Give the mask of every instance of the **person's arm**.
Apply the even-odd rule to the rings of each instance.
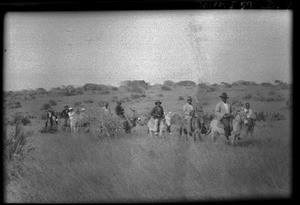
[[[219,119],[223,118],[223,114],[221,112],[221,105],[219,102],[216,106],[215,110],[215,114]]]
[[[155,108],[153,108],[150,112],[150,116],[153,116],[154,117]]]

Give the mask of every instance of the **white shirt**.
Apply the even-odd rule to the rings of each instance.
[[[229,108],[228,103],[224,103],[224,106],[227,112],[228,114],[229,112]]]
[[[250,109],[244,108],[244,111],[248,119],[249,117],[250,119],[251,113],[252,115],[252,110],[249,108]]]

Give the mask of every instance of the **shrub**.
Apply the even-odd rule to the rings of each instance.
[[[272,113],[271,118],[271,120],[284,120],[285,118],[284,114],[280,113]]]
[[[117,102],[117,101],[119,98],[117,96],[113,96],[111,101],[113,102]]]
[[[277,93],[275,91],[271,90],[269,93],[269,95],[275,95]]]
[[[89,99],[88,100],[84,100],[85,103],[93,103],[93,100]]]
[[[113,92],[114,91],[118,91],[118,88],[116,87],[112,87]]]
[[[46,110],[51,109],[51,105],[47,103],[46,103],[42,105],[41,110]]]
[[[163,94],[159,94],[156,96],[160,97],[164,97],[164,95]]]
[[[181,86],[189,86],[196,87],[196,83],[195,82],[186,80],[187,81],[181,81],[176,83],[176,85]]]
[[[272,84],[268,82],[264,82],[259,85],[266,86],[272,86]]]
[[[42,121],[43,120],[47,120],[48,116],[47,118],[47,113],[43,113],[41,116]]]
[[[8,160],[12,160],[14,156],[18,155],[23,156],[24,156],[24,154],[28,152],[25,145],[27,144],[27,141],[28,137],[32,136],[33,132],[33,130],[25,131],[22,128],[21,124],[19,123],[17,123],[14,128],[14,130],[7,135],[4,143],[5,151],[5,158]]]
[[[169,87],[165,85],[164,84],[161,88],[161,90],[166,91],[170,91],[173,90]]]
[[[166,81],[164,81],[163,85],[168,86],[172,86],[176,84],[172,81],[168,80]]]
[[[253,96],[253,95],[249,93],[245,95],[243,99],[248,100],[252,98]]]
[[[212,92],[217,91],[217,88],[215,87],[208,87],[206,91],[208,92]]]
[[[105,101],[99,101],[98,104],[101,108],[102,106],[103,108]]]
[[[111,92],[107,90],[104,91],[102,91],[101,94],[109,94]]]
[[[50,99],[49,102],[50,105],[53,106],[57,105],[57,102],[54,100]]]
[[[21,103],[18,101],[12,101],[5,103],[5,105],[7,108],[14,109],[22,107]]]
[[[258,112],[256,115],[256,120],[259,121],[266,121],[266,116],[264,112]]]
[[[244,103],[240,101],[236,100],[233,100],[232,105],[234,107],[240,107],[244,106]]]
[[[83,103],[79,102],[75,102],[74,105],[74,107],[77,107],[81,105]]]
[[[27,117],[29,116],[23,116],[22,112],[18,112],[11,118],[13,118],[11,122],[12,122],[13,125],[15,125],[19,123],[23,124],[25,126],[31,124],[31,120]]]
[[[132,99],[138,99],[144,97],[146,97],[146,95],[144,94],[131,94]]]
[[[180,96],[178,98],[179,102],[180,101],[184,100],[184,97]]]

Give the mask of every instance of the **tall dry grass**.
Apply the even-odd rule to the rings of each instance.
[[[65,133],[63,134],[36,136],[40,141],[39,147],[24,164],[22,174],[16,181],[14,188],[10,188],[6,201],[11,202],[135,202],[141,201],[145,202],[193,200],[214,200],[269,197],[287,197],[291,194],[290,185],[290,141],[281,137],[273,137],[288,132],[277,125],[271,128],[259,126],[256,132],[256,137],[243,141],[235,147],[226,145],[220,137],[214,144],[208,137],[201,143],[195,143],[184,140],[175,135],[162,138],[155,137],[151,138],[145,134],[146,130],[139,130],[130,135],[121,134],[114,138],[99,137],[93,133],[84,134],[80,133],[74,134]]]

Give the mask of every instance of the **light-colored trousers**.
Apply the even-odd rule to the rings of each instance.
[[[162,119],[154,119],[155,125],[155,131],[157,134],[159,130],[159,126]]]

